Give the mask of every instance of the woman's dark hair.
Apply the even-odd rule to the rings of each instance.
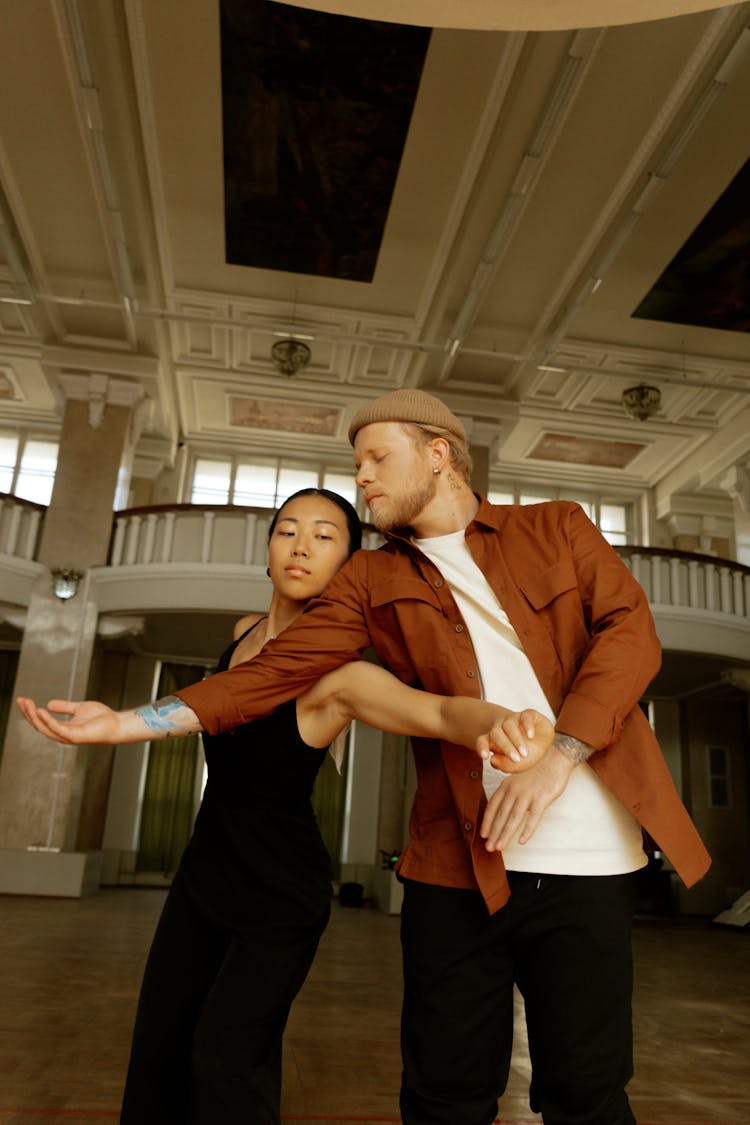
[[[269,543],[279,518],[287,504],[301,497],[310,496],[320,496],[327,499],[338,507],[345,516],[349,535],[349,556],[361,547],[361,525],[359,517],[351,503],[338,494],[325,488],[311,488],[300,490],[287,497],[276,511],[271,522],[268,533]]]

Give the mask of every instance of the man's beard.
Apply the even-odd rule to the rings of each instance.
[[[371,509],[372,522],[378,531],[385,532],[400,528],[409,527],[435,495],[437,490],[437,481],[435,476],[431,474],[422,485],[415,484],[413,490],[407,490],[405,494],[395,499],[387,498],[387,508],[379,513]]]

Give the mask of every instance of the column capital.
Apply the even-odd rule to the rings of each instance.
[[[65,400],[87,401],[89,405],[89,424],[92,429],[98,429],[101,425],[106,404],[133,407],[145,398],[144,387],[138,382],[114,378],[106,374],[95,372],[84,374],[62,372],[59,376],[59,386]]]
[[[750,464],[736,464],[729,469],[719,483],[720,488],[725,491],[733,498],[737,499],[743,512],[750,515]]]

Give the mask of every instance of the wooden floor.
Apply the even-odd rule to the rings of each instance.
[[[164,892],[146,889],[119,889],[79,901],[0,897],[0,1125],[34,1125],[48,1119],[84,1123],[116,1119],[140,974]],[[702,920],[642,920],[636,925],[636,1077],[631,1086],[631,1100],[641,1125],[750,1125],[750,933],[715,929]],[[400,957],[397,919],[368,908],[336,907],[315,964],[291,1017],[285,1044],[284,1120],[325,1123],[398,1122]],[[519,1033],[509,1088],[500,1106],[500,1122],[533,1122],[527,1099],[529,1067],[523,1035]]]

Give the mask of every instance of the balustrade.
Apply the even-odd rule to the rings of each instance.
[[[228,505],[173,505],[169,506],[127,510],[116,514],[109,562],[111,566],[174,562],[203,564],[212,563],[265,566],[269,525],[273,514],[268,508],[252,508]],[[383,540],[375,530],[365,528],[363,542],[365,546],[376,546]]]
[[[634,577],[644,589],[654,610],[660,607],[677,607],[750,620],[750,568],[734,562],[705,555],[662,549],[626,546],[616,548]]]
[[[5,555],[27,561],[35,559],[45,510],[44,506],[0,492],[0,555]]]
[[[273,512],[268,509],[233,506],[176,504],[126,510],[115,514],[109,561],[110,569],[176,564],[204,567],[214,565],[265,567],[268,531]],[[624,546],[615,549],[645,591],[654,610],[686,610],[750,623],[750,567],[710,556],[665,549]],[[43,506],[0,493],[0,554],[27,561],[35,559],[45,510]],[[365,525],[362,545],[376,548],[383,539],[376,530]]]
[[[133,509],[116,515],[110,566],[171,562],[207,564],[265,565],[268,529],[272,513],[268,509],[225,506],[172,505],[159,508]],[[622,545],[616,549],[654,606],[681,608],[750,619],[750,568],[722,559],[685,552]],[[371,548],[383,541],[376,529],[365,526],[362,545]]]

